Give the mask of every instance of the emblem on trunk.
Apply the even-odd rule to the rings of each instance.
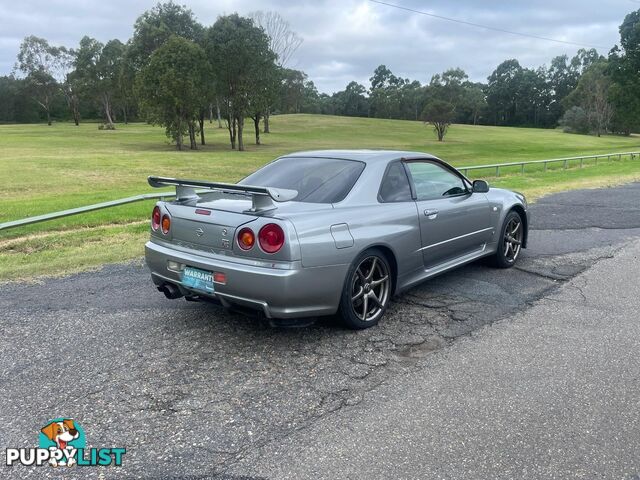
[[[203,236],[204,234],[204,230],[201,228],[197,228],[195,231],[196,235],[199,237]]]

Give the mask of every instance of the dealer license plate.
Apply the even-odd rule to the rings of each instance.
[[[186,266],[182,273],[182,282],[185,287],[209,293],[214,293],[213,275],[212,272]]]

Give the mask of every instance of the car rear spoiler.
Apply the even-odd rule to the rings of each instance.
[[[225,183],[218,183],[203,181],[178,179],[152,176],[148,176],[148,182],[151,187],[158,188],[172,185],[176,187],[176,200],[187,200],[199,197],[196,188],[214,191],[221,191],[251,195],[252,201],[252,212],[260,211],[269,210],[277,208],[273,202],[284,202],[292,200],[298,195],[298,191],[294,190],[277,188]]]

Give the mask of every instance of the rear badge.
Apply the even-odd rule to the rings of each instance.
[[[201,228],[197,228],[195,231],[196,235],[199,237],[203,236],[204,234],[204,230]]]

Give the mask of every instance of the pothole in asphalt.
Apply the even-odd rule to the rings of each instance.
[[[446,346],[447,342],[442,337],[436,336],[431,336],[421,343],[409,346],[397,352],[397,355],[400,360],[414,360],[423,358],[432,353]]]

